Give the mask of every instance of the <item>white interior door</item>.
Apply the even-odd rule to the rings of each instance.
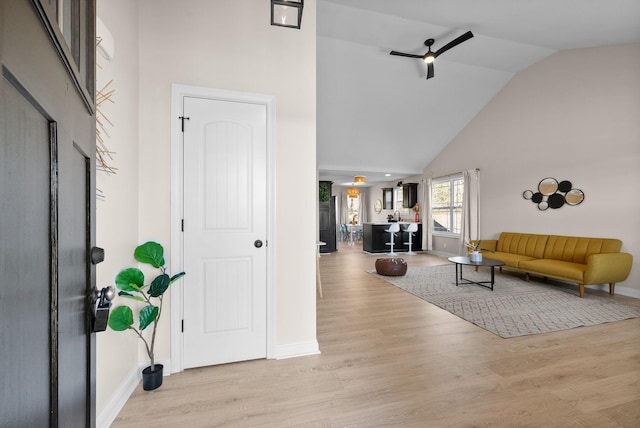
[[[187,368],[254,359],[265,358],[267,351],[267,310],[266,286],[267,253],[266,249],[267,227],[267,113],[265,105],[185,96],[183,102],[184,130],[184,249],[183,253],[184,269],[189,278],[184,284],[184,304],[183,367]]]

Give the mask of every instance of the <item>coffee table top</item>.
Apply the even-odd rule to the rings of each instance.
[[[505,263],[501,261],[483,257],[482,262],[472,262],[468,257],[458,256],[453,257],[448,257],[448,261],[458,264],[466,265],[481,266],[489,266],[487,267],[496,266],[503,266]]]

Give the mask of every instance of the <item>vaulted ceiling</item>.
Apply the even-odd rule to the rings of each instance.
[[[420,173],[433,159],[502,88],[518,72],[560,50],[640,42],[640,0],[317,0],[317,161],[320,178],[340,183],[349,183],[355,175],[366,175],[369,183],[388,181]],[[433,51],[470,29],[475,37],[446,52],[435,61],[435,78],[426,80],[426,67],[421,60],[388,55],[393,50],[422,55],[427,51],[424,40],[435,38]],[[594,64],[586,73],[595,73],[607,64]]]

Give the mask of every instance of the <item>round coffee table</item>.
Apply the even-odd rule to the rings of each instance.
[[[457,256],[448,258],[449,262],[455,263],[456,271],[456,286],[460,284],[474,284],[489,288],[493,291],[494,281],[494,268],[497,266],[503,266],[504,262],[492,259],[485,258],[480,262],[473,262],[467,257]],[[462,265],[475,266],[481,266],[490,267],[491,275],[491,281],[472,281],[462,277]]]

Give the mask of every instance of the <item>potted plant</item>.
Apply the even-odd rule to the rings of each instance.
[[[478,240],[474,241],[467,241],[464,245],[468,248],[469,254],[469,260],[472,262],[481,263],[482,261],[482,255],[483,254],[478,251],[480,247],[481,241],[482,240]]]
[[[138,327],[134,326],[133,310],[128,306],[117,306],[111,313],[108,323],[111,328],[116,331],[132,330],[144,343],[151,364],[143,370],[143,390],[152,390],[158,388],[162,383],[163,365],[155,364],[154,349],[158,323],[162,312],[163,296],[173,282],[185,275],[183,271],[170,277],[165,266],[163,245],[150,241],[136,247],[134,257],[138,262],[150,265],[155,268],[160,269],[160,273],[147,285],[144,284],[145,280],[144,274],[140,269],[132,267],[124,269],[118,273],[115,279],[116,285],[119,290],[118,295],[144,304],[139,313],[139,320]],[[146,339],[142,332],[152,325],[151,337]]]

